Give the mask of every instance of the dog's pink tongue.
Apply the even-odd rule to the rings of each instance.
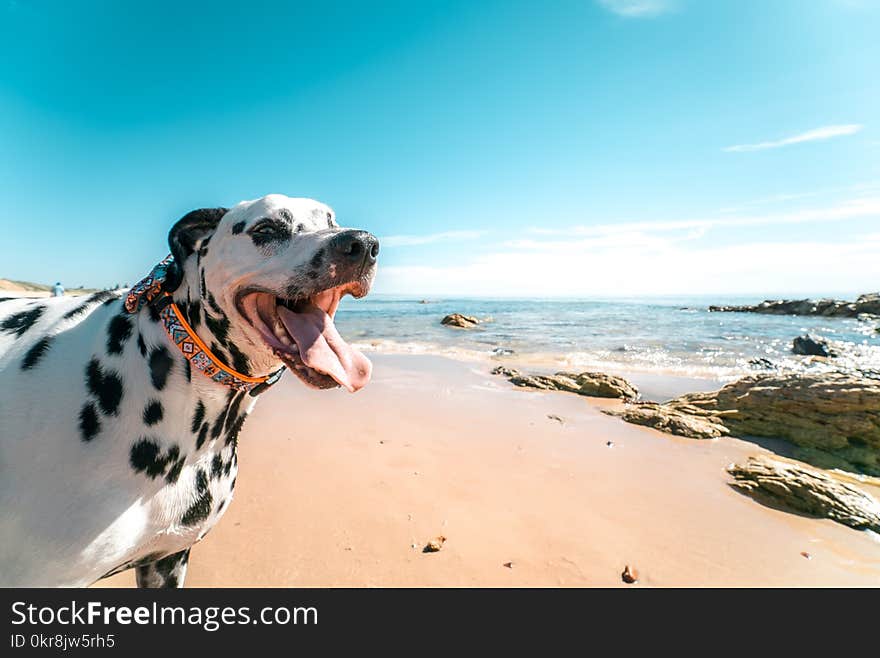
[[[302,312],[293,312],[282,306],[278,306],[278,314],[290,335],[296,342],[303,362],[308,366],[330,376],[339,384],[353,393],[369,383],[372,367],[371,362],[359,351],[349,346],[339,334],[330,316],[318,307],[311,305]]]

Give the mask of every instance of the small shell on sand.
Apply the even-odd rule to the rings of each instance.
[[[440,551],[442,547],[446,540],[445,536],[440,535],[432,539],[427,543],[423,549],[423,553],[431,553]]]
[[[633,584],[638,582],[638,571],[634,568],[632,568],[628,565],[626,565],[624,570],[621,575],[622,581],[628,584]]]
[[[805,551],[804,551],[800,553],[801,556],[809,560],[813,558],[812,557],[811,554]]]
[[[504,568],[505,567],[511,569],[513,568],[514,564],[513,562],[507,562],[503,563]]]

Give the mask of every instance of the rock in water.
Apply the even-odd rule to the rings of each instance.
[[[618,398],[629,400],[636,400],[639,395],[637,388],[622,378],[599,372],[588,372],[576,373],[558,372],[553,375],[525,375],[514,369],[498,365],[491,373],[506,376],[510,382],[517,386],[542,390],[555,390],[569,392],[591,397]]]
[[[454,313],[444,317],[441,321],[441,324],[451,326],[462,328],[470,328],[474,327],[480,323],[480,320],[472,316],[466,316],[458,313]]]
[[[758,305],[709,306],[709,312],[745,312],[775,314],[830,316],[831,317],[856,317],[860,314],[880,314],[880,293],[868,293],[861,296],[854,302],[831,299],[766,300]]]
[[[632,422],[688,437],[711,438],[728,433],[735,436],[753,436],[785,439],[800,447],[797,457],[821,467],[835,467],[880,476],[880,380],[843,373],[826,373],[755,374],[728,384],[718,391],[688,394],[664,403],[634,403],[622,411],[610,410],[605,412]]]
[[[880,533],[880,502],[860,489],[829,474],[790,461],[762,456],[748,457],[746,464],[728,466],[728,471],[734,478],[731,486],[770,506],[822,518],[827,518],[859,530],[869,529]]]
[[[807,334],[808,335],[798,336],[793,341],[792,350],[793,354],[813,356],[831,357],[836,356],[836,352],[830,348],[827,340]]]
[[[875,315],[880,315],[880,292],[862,294],[857,298],[856,303],[860,313]]]

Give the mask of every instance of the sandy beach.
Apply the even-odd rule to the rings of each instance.
[[[725,466],[766,450],[754,443],[728,438],[706,441],[676,438],[602,415],[601,407],[620,403],[564,394],[521,390],[489,374],[487,365],[427,356],[374,355],[374,381],[360,393],[307,390],[291,376],[262,398],[241,434],[240,471],[233,505],[217,527],[193,549],[187,580],[188,587],[237,586],[857,586],[880,586],[880,539],[874,534],[765,507],[729,488]],[[659,379],[638,382],[654,397],[682,392]],[[130,571],[101,582],[97,586],[132,586],[135,575]],[[624,585],[620,575],[627,564],[639,571],[638,585]],[[424,544],[440,534],[448,539],[438,553],[423,553]]]

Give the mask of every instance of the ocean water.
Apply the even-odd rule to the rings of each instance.
[[[761,358],[787,369],[829,369],[828,365],[790,353],[793,337],[809,332],[850,344],[845,356],[835,360],[838,365],[880,370],[880,335],[875,330],[876,324],[852,319],[707,312],[709,304],[744,304],[762,301],[752,297],[690,297],[616,300],[460,299],[408,299],[373,295],[360,300],[344,298],[337,315],[336,325],[349,342],[366,351],[444,355],[459,359],[491,361],[547,369],[602,369],[623,374],[633,372],[728,380],[761,370],[749,362]],[[453,311],[488,320],[474,329],[464,330],[440,325],[441,318]]]

